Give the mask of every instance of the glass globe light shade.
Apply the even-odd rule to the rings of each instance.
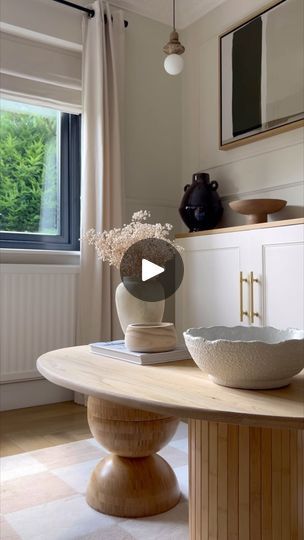
[[[181,55],[175,54],[174,53],[167,56],[164,61],[164,67],[166,72],[171,75],[177,75],[181,73],[183,69],[184,63],[184,61]]]

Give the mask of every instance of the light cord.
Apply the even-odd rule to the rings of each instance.
[[[174,32],[176,30],[175,21],[175,0],[173,0],[173,28]]]

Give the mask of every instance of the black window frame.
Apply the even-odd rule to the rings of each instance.
[[[30,233],[0,232],[0,248],[52,250],[80,251],[80,179],[81,157],[80,147],[81,133],[81,115],[65,113],[61,113],[60,162],[60,235],[54,235],[34,234]]]

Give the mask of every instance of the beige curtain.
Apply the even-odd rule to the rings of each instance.
[[[91,5],[95,12],[95,18],[84,20],[83,67],[83,111],[82,134],[82,177],[81,200],[81,235],[92,228],[99,232],[122,224],[122,199],[121,130],[121,121],[123,77],[124,27],[123,15],[121,11],[111,12],[108,3],[97,0]],[[117,278],[107,265],[98,261],[93,247],[81,240],[81,265],[79,283],[79,297],[77,339],[77,344],[84,344],[96,341],[109,340],[117,337],[117,322],[114,301],[114,289]]]

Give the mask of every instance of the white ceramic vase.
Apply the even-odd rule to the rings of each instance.
[[[124,333],[125,333],[128,325],[134,323],[154,323],[161,322],[163,317],[165,305],[165,300],[162,300],[153,302],[140,300],[131,294],[127,289],[122,282],[116,288],[115,300],[117,312],[120,324]]]

